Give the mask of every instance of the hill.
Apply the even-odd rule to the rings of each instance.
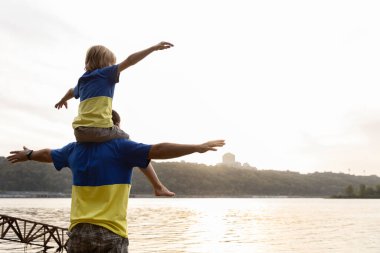
[[[305,196],[312,197],[338,195],[343,194],[348,185],[352,185],[355,189],[362,185],[373,186],[380,185],[380,178],[376,176],[357,176],[340,173],[330,173],[332,172],[303,174],[297,172],[287,171],[265,170],[258,170],[243,168],[232,168],[219,165],[213,166],[209,166],[201,164],[172,162],[162,162],[153,164],[160,179],[167,187],[178,195],[212,196]],[[134,173],[133,182],[132,193],[139,194],[150,194],[151,190],[150,186],[142,174],[136,170]]]
[[[220,165],[212,166],[201,164],[178,162],[152,162],[161,181],[171,190],[176,192],[177,196],[223,196],[236,197],[259,196],[304,196],[308,197],[329,196],[343,194],[348,185],[358,188],[361,184],[373,187],[380,185],[380,178],[376,176],[357,176],[340,173],[319,173],[301,174],[297,172],[269,170],[256,170],[248,168],[233,168]],[[71,171],[65,167],[61,172],[57,172],[51,164],[38,163],[33,161],[16,164],[10,164],[4,157],[0,157],[0,193],[23,191],[30,192],[71,193]],[[131,195],[152,195],[152,188],[139,169],[134,169]]]

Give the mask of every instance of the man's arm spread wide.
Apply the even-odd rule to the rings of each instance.
[[[209,141],[202,144],[185,144],[167,143],[163,143],[152,145],[151,149],[149,153],[149,159],[168,159],[175,158],[187,155],[198,152],[199,153],[203,153],[209,151],[216,151],[216,148],[224,146],[225,142],[224,140],[216,140],[212,141]]]

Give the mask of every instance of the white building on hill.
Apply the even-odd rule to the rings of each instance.
[[[229,166],[229,167],[238,168],[256,169],[255,167],[251,167],[248,163],[244,163],[243,165],[239,162],[236,161],[235,156],[233,153],[228,153],[230,152],[226,153],[225,153],[222,158],[222,163],[218,164],[220,165]]]
[[[223,159],[222,163],[228,165],[232,165],[236,163],[235,160],[235,155],[231,153],[225,153],[222,158]]]

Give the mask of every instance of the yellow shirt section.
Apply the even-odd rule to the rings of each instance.
[[[104,227],[117,234],[123,237],[128,237],[127,222],[127,209],[129,196],[131,185],[129,184],[113,184],[115,185],[93,186],[72,186],[71,218],[70,219],[71,223],[69,229],[70,230],[76,225],[80,223],[89,223]]]
[[[95,97],[87,99],[79,103],[78,115],[73,121],[72,125],[74,129],[80,126],[89,127],[109,128],[113,126],[112,117],[112,98],[104,96],[98,96],[100,97]]]

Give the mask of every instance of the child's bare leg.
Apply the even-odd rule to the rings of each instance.
[[[148,179],[152,185],[154,189],[154,192],[156,196],[166,196],[171,197],[175,195],[175,193],[168,190],[160,181],[151,163],[150,162],[147,168],[140,168],[140,169]]]

